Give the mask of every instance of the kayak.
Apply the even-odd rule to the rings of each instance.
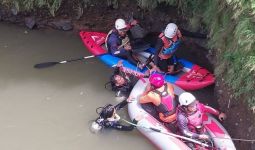
[[[177,61],[183,65],[183,69],[182,69],[181,73],[180,73],[173,75],[168,75],[170,74],[165,75],[165,80],[178,86],[185,90],[195,90],[203,88],[208,86],[214,84],[215,80],[215,78],[213,74],[208,71],[208,70],[197,65],[187,60],[183,59],[178,59]],[[92,54],[98,58],[109,67],[115,67],[119,60],[123,60],[123,66],[127,68],[144,74],[148,69],[148,68],[139,69],[138,67],[132,64],[126,60],[112,55],[108,52],[105,46],[105,42],[107,34],[99,32],[92,32],[81,31],[80,36],[85,46]],[[150,47],[143,52],[139,54],[146,58],[153,56],[155,52],[155,48]]]
[[[143,114],[144,118],[138,122],[138,125],[137,129],[155,146],[159,149],[163,149],[184,150],[190,149],[183,141],[178,138],[169,135],[167,135],[173,133],[167,129],[164,125],[143,109],[139,102],[139,98],[146,88],[147,84],[149,83],[148,79],[143,79],[145,80],[139,80],[136,84],[131,92],[130,96],[131,98],[132,96],[133,100],[132,102],[128,104],[128,112],[131,119],[132,120],[137,116]],[[205,128],[213,140],[213,147],[215,148],[209,148],[207,149],[228,150],[236,150],[236,149],[231,138],[227,132],[224,128],[214,117],[209,114],[204,114],[203,119],[203,124]],[[176,95],[180,95],[184,90],[175,85],[174,86],[174,92]],[[164,131],[165,134],[152,130],[148,129],[148,126],[149,127],[163,131]],[[142,128],[144,127],[142,126],[147,127],[147,128]]]

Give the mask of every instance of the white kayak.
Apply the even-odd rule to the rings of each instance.
[[[145,137],[149,139],[151,143],[159,149],[166,150],[189,150],[190,148],[181,140],[175,137],[168,135],[173,133],[167,129],[164,125],[143,109],[139,102],[139,98],[140,96],[144,91],[148,83],[148,79],[142,79],[137,82],[132,91],[130,95],[133,99],[133,101],[132,102],[128,104],[128,112],[131,119],[132,120],[137,116],[143,114],[144,118],[137,123],[138,127],[137,128]],[[227,132],[224,128],[215,118],[208,114],[203,115],[203,123],[208,132],[213,139],[215,149],[226,150],[236,150],[236,149],[231,138]],[[174,85],[174,89],[175,95],[179,95],[185,91],[178,87]],[[163,132],[163,133],[158,132],[150,129],[148,128],[153,128],[158,129]]]

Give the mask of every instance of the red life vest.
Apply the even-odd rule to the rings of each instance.
[[[179,47],[181,40],[178,38],[180,38],[177,33],[176,37],[177,35],[177,39],[178,40],[174,41],[171,39],[166,38],[162,32],[159,36],[159,37],[163,42],[163,46],[159,54],[159,57],[163,59],[167,59],[170,58],[177,49]]]
[[[187,114],[188,123],[188,127],[189,129],[194,131],[194,130],[196,131],[198,129],[202,129],[203,127],[202,121],[203,123],[202,117],[203,113],[202,111],[199,103],[195,104],[197,105],[197,111],[194,113],[190,115]]]

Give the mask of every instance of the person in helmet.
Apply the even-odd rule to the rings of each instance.
[[[92,127],[91,127],[93,132],[97,132],[102,129],[105,128],[111,129],[115,129],[121,131],[129,131],[133,130],[135,126],[133,125],[125,125],[121,124],[120,119],[120,117],[116,112],[118,109],[114,106],[111,104],[107,104],[106,106],[102,107],[100,107],[97,109],[97,113],[99,114],[99,117],[92,123]],[[137,124],[137,122],[141,120],[143,117],[143,115],[139,115],[135,117],[135,118],[132,122],[133,124]],[[98,112],[99,108],[101,108],[101,110],[102,111]]]
[[[145,91],[140,98],[139,101],[142,104],[148,103],[152,103],[155,107],[159,120],[163,122],[165,126],[169,128],[172,132],[175,132],[176,130],[175,126],[177,114],[176,115],[177,101],[173,98],[175,98],[174,93],[174,88],[170,83],[166,83],[164,80],[164,76],[160,74],[156,73],[154,73],[149,77],[149,81],[150,83],[147,87]]]
[[[110,31],[107,36],[106,41],[106,45],[109,52],[114,56],[116,56],[121,58],[126,59],[130,62],[135,65],[137,64],[137,60],[132,56],[132,48],[130,44],[130,41],[127,35],[127,31],[133,26],[137,24],[137,22],[138,21],[134,20],[129,24],[126,23],[124,19],[117,19],[115,22],[115,28]]]
[[[194,96],[191,93],[185,92],[179,96],[179,102],[180,106],[178,107],[177,124],[180,131],[183,135],[192,138],[204,140],[208,140],[209,136],[207,135],[202,123],[202,117],[204,113],[209,113],[218,116],[218,117],[222,122],[226,117],[225,113],[221,113],[215,109],[211,107],[204,105],[203,104],[198,102]]]
[[[154,65],[155,63],[154,69],[162,71],[166,73],[173,74],[178,73],[181,69],[181,67],[174,67],[177,65],[177,61],[175,56],[174,55],[175,52],[178,48],[181,42],[182,36],[182,35],[176,24],[172,23],[169,23],[166,27],[164,31],[159,35],[156,45],[155,44],[156,51],[154,59]]]

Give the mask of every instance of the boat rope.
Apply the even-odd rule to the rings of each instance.
[[[236,138],[226,138],[218,137],[214,137],[212,138],[222,139],[226,139],[236,141],[250,142],[255,142],[255,139],[250,139]]]
[[[122,120],[127,123],[134,126],[143,128],[153,130],[153,131],[161,133],[169,136],[178,138],[189,141],[190,142],[194,142],[192,143],[198,144],[204,147],[211,147],[211,146],[207,144],[193,139],[186,137],[171,133],[162,131],[162,130],[156,128],[143,126],[135,124],[126,120],[121,118],[121,120]]]

